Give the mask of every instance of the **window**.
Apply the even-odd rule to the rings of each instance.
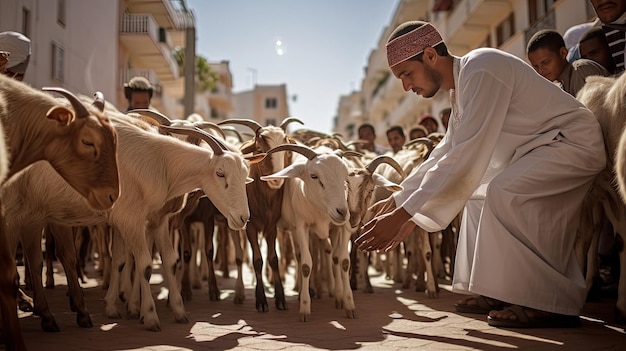
[[[543,17],[548,13],[555,1],[556,0],[528,0],[529,16],[529,23],[532,24]]]
[[[275,98],[266,98],[265,101],[265,108],[268,109],[276,109],[277,107],[277,99]]]
[[[22,32],[25,36],[30,38],[30,28],[31,16],[30,12],[27,8],[23,7],[22,12]]]
[[[65,27],[66,21],[66,7],[65,0],[57,0],[57,22],[63,27]]]
[[[276,123],[276,119],[274,118],[267,118],[266,121],[265,125],[268,126],[274,126],[278,125]]]
[[[496,47],[500,46],[510,38],[515,32],[514,16],[512,12],[507,19],[503,21],[500,25],[497,26],[496,31],[496,41],[497,39]]]
[[[52,73],[52,79],[60,81],[64,81],[64,50],[62,46],[55,42],[52,42],[52,65],[51,69]]]

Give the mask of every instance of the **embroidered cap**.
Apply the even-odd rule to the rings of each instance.
[[[390,41],[386,45],[388,64],[390,68],[410,58],[423,52],[426,47],[433,47],[444,41],[436,28],[429,23],[426,23],[421,26]]]

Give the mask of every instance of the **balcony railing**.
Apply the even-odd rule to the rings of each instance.
[[[159,41],[159,28],[156,22],[151,15],[147,14],[133,14],[125,13],[122,18],[120,32],[123,33],[136,34],[140,34],[144,33],[147,34],[154,39],[155,43]]]

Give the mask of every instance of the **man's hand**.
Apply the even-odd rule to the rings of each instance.
[[[400,207],[389,213],[385,213],[374,218],[362,227],[362,234],[355,240],[355,244],[359,249],[367,251],[388,251],[394,248],[400,243],[415,229],[416,225],[414,222],[410,221],[411,215],[407,213],[404,209]]]

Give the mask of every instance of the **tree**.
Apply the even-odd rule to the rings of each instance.
[[[207,58],[197,54],[196,59],[195,75],[196,85],[198,90],[203,92],[209,90],[213,91],[217,89],[217,84],[219,77],[217,73],[212,70]],[[175,58],[177,62],[181,74],[184,74],[184,48],[178,48],[175,52]]]

